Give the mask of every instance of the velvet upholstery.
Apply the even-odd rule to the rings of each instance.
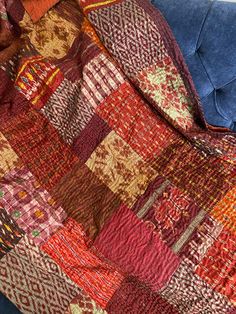
[[[1,292],[0,294],[0,314],[21,314],[21,312],[15,307],[16,306],[12,304]]]
[[[236,3],[230,2],[203,0],[150,0],[163,14],[170,26],[174,34],[181,49],[192,76],[195,86],[200,97],[207,122],[212,125],[230,128],[236,132],[236,35]]]

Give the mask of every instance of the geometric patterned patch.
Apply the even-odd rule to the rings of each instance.
[[[197,274],[218,292],[228,297],[229,300],[236,306],[236,260],[235,256],[236,252],[236,235],[232,234],[224,229],[217,239],[209,250],[196,270]]]
[[[59,85],[63,79],[63,75],[58,68],[54,65],[41,56],[35,56],[26,58],[19,70],[15,83],[16,88],[31,102],[34,108],[39,109],[43,107],[49,98],[53,93]]]
[[[16,221],[18,225],[36,244],[40,244],[46,240],[52,232],[53,233],[58,228],[62,226],[62,222],[66,219],[66,212],[60,207],[55,204],[55,202],[47,191],[43,189],[28,170],[24,167],[22,168],[16,168],[6,175],[4,177],[0,182],[0,195],[1,193],[0,203],[12,218]]]
[[[216,292],[204,281],[195,274],[182,262],[179,267],[172,277],[167,285],[159,294],[170,303],[178,308],[179,313],[184,314],[226,314],[232,308],[232,304],[228,300],[227,298]]]
[[[24,234],[24,233],[11,218],[7,213],[4,208],[0,208],[0,259],[7,253],[11,251],[14,247],[20,240]]]
[[[95,302],[94,300],[93,300],[87,295],[81,292],[77,295],[77,297],[73,299],[66,313],[64,314],[106,314],[107,312],[99,307]]]
[[[166,56],[167,52],[165,48],[158,29],[154,21],[151,19],[149,14],[134,0],[127,0],[109,7],[104,7],[89,13],[88,17],[108,51],[113,55],[115,59],[122,67],[127,75],[132,77],[141,70],[151,65]]]
[[[44,114],[59,132],[63,138],[68,144],[72,144],[73,140],[79,135],[80,131],[84,129],[90,120],[94,113],[94,110],[102,101],[106,97],[120,86],[124,81],[123,77],[114,65],[103,52],[91,60],[83,67],[81,75],[82,79],[73,83],[66,79],[64,80],[53,94],[42,111]]]
[[[24,237],[13,250],[3,257],[0,262],[0,291],[6,295],[19,309],[23,314],[42,313],[53,313],[64,314],[71,301],[79,292],[78,288],[65,274],[61,269],[50,257],[40,250],[38,246],[35,246],[33,242],[26,237]]]
[[[86,102],[90,104],[94,109],[108,96],[114,91],[118,89],[120,85],[124,83],[125,79],[122,73],[119,69],[108,57],[105,53],[101,53],[94,58],[88,63],[84,67],[82,72],[81,91],[82,94],[86,100]]]
[[[166,146],[170,145],[171,141],[176,137],[174,132],[165,121],[158,117],[143,100],[129,83],[127,82],[120,86],[120,88],[105,99],[96,109],[97,114],[108,123],[109,126],[141,156],[147,161],[153,161],[154,157],[158,155]]]
[[[123,280],[123,275],[117,270],[107,261],[104,260],[101,255],[92,247],[89,239],[85,234],[82,227],[74,219],[69,218],[65,223],[63,227],[56,232],[48,241],[43,244],[41,248],[59,265],[68,276],[70,278],[77,284],[100,306],[105,309],[106,305]]]
[[[200,263],[207,254],[208,251],[217,239],[223,228],[221,224],[212,218],[212,217],[205,213],[204,217],[201,221],[193,220],[189,226],[190,227],[186,229],[190,231],[190,232],[183,235],[182,240],[178,242],[172,247],[178,254],[188,267],[195,270]]]
[[[90,104],[81,93],[81,87],[79,82],[72,83],[65,78],[60,85],[56,90],[42,109],[43,113],[51,123],[58,131],[66,143],[71,144],[74,139],[87,124],[93,115],[94,111]]]
[[[132,206],[136,200],[138,196],[142,195],[145,191],[149,182],[154,179],[157,174],[147,163],[143,161],[135,151],[121,138],[112,130],[95,150],[87,161],[86,164],[92,172],[116,194],[129,206]]]

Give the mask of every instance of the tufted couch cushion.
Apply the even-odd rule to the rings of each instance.
[[[200,97],[207,122],[212,125],[229,128],[236,132],[236,31],[236,3],[230,2],[203,0],[151,0],[152,3],[162,12],[172,29],[181,49],[192,76],[194,83]]]

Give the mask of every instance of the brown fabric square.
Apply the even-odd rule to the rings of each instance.
[[[95,176],[93,172],[89,170],[87,166],[77,163],[68,175],[66,175],[52,191],[52,195],[60,204],[70,217],[74,218],[77,222],[82,223],[89,236],[94,239],[96,237],[106,221],[119,206],[121,202],[117,196]]]

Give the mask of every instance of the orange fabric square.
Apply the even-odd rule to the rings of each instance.
[[[61,0],[36,0],[38,1],[32,0],[22,0],[22,3],[25,9],[28,13],[33,21],[33,22],[37,22],[44,14],[58,2]]]
[[[224,230],[210,249],[209,249],[207,254],[200,264],[196,270],[196,273],[214,288],[218,292],[228,297],[229,300],[236,306],[236,262],[235,258],[236,246],[236,236]]]
[[[236,186],[230,190],[217,204],[213,209],[210,214],[212,217],[221,223],[226,227],[233,233],[236,235]]]
[[[63,270],[67,275],[87,293],[98,304],[105,309],[106,305],[120,285],[123,279],[123,275],[118,271],[108,262],[103,259],[100,253],[98,253],[94,247],[91,247],[91,243],[87,237],[86,237],[81,225],[72,219],[68,219],[64,226],[57,232],[41,247]]]

